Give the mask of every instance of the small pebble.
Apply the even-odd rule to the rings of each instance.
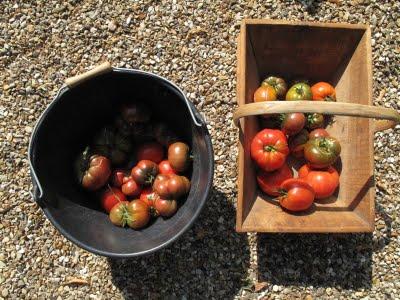
[[[113,32],[117,29],[117,25],[115,21],[109,21],[108,24],[108,29],[112,32]]]

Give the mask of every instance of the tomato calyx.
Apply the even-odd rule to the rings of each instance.
[[[128,206],[127,205],[123,205],[122,210],[122,215],[121,220],[122,218],[122,222],[121,226],[124,227],[126,227],[124,226],[128,224],[128,223],[133,221],[130,215],[128,210]]]
[[[154,181],[156,177],[157,176],[155,176],[152,174],[151,174],[147,176],[145,180],[145,184],[149,185],[153,185],[152,184]]]
[[[286,192],[288,191],[282,188],[279,188],[277,191],[279,194],[280,195],[273,199],[277,201],[278,201],[283,198],[287,197],[288,192]]]
[[[273,152],[277,151],[275,147],[270,145],[266,145],[265,147],[264,145],[264,151],[269,152]]]
[[[300,85],[302,86],[299,86],[295,87],[295,91],[298,95],[305,96],[306,92],[304,86]],[[302,99],[305,100],[311,100],[309,99]]]
[[[331,102],[336,102],[336,98],[333,96],[329,95],[325,97],[324,100],[324,101]]]
[[[111,184],[107,184],[107,187],[112,194],[119,202],[123,202],[120,198],[114,191],[110,185]]]
[[[158,217],[159,215],[158,211],[154,208],[156,207],[151,206],[150,208],[149,206],[150,214],[150,215],[154,217]]]
[[[320,149],[322,152],[326,153],[330,153],[331,151],[330,147],[331,147],[329,140],[328,141],[325,137],[321,137],[323,138],[320,138],[317,145]]]

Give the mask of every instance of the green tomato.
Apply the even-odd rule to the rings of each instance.
[[[273,87],[275,89],[276,93],[278,99],[283,99],[287,91],[287,85],[284,79],[279,77],[271,76],[269,76],[263,81],[261,85],[269,85]]]
[[[341,146],[338,140],[332,137],[319,137],[311,139],[305,144],[304,149],[304,155],[305,159],[309,162],[310,166],[316,168],[324,168],[329,166],[333,164],[336,160],[340,154],[341,150]]]
[[[310,113],[312,114],[307,114],[307,128],[311,130],[319,128],[322,128],[324,125],[324,115],[323,115],[319,113]]]
[[[305,83],[297,83],[290,88],[286,94],[286,100],[296,100],[294,101],[301,100],[312,100],[312,94],[311,89],[309,85]]]

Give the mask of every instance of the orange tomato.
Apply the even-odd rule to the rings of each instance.
[[[254,102],[273,101],[274,101],[277,99],[277,95],[275,90],[272,86],[265,84],[258,88],[254,94]]]
[[[326,82],[318,82],[311,87],[312,96],[313,100],[320,101],[336,101],[336,92],[333,86]]]

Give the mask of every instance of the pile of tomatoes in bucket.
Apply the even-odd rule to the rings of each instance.
[[[191,156],[189,146],[184,142],[164,123],[151,120],[151,113],[148,107],[139,103],[132,103],[121,106],[120,113],[113,123],[103,128],[95,135],[91,143],[77,159],[75,167],[80,185],[86,190],[92,192],[99,200],[104,211],[108,213],[112,223],[118,226],[128,226],[134,229],[139,229],[148,225],[152,217],[160,217],[168,218],[175,214],[182,199],[190,191],[190,181],[187,174],[191,166]]]
[[[332,196],[339,185],[339,173],[333,165],[337,160],[341,151],[341,146],[338,140],[330,135],[324,128],[332,121],[331,117],[316,113],[305,114],[301,113],[288,113],[284,114],[273,114],[261,116],[260,121],[262,130],[256,134],[251,143],[251,156],[257,167],[257,182],[261,190],[270,196],[275,197],[283,208],[289,211],[303,211],[309,209],[316,200],[324,199]],[[254,94],[254,102],[283,100],[287,101],[304,100],[316,101],[316,106],[318,101],[336,101],[336,93],[334,87],[325,82],[319,82],[310,86],[306,80],[295,81],[288,90],[284,78],[270,76],[264,80]],[[303,165],[298,169],[297,178],[293,176],[292,165]]]

